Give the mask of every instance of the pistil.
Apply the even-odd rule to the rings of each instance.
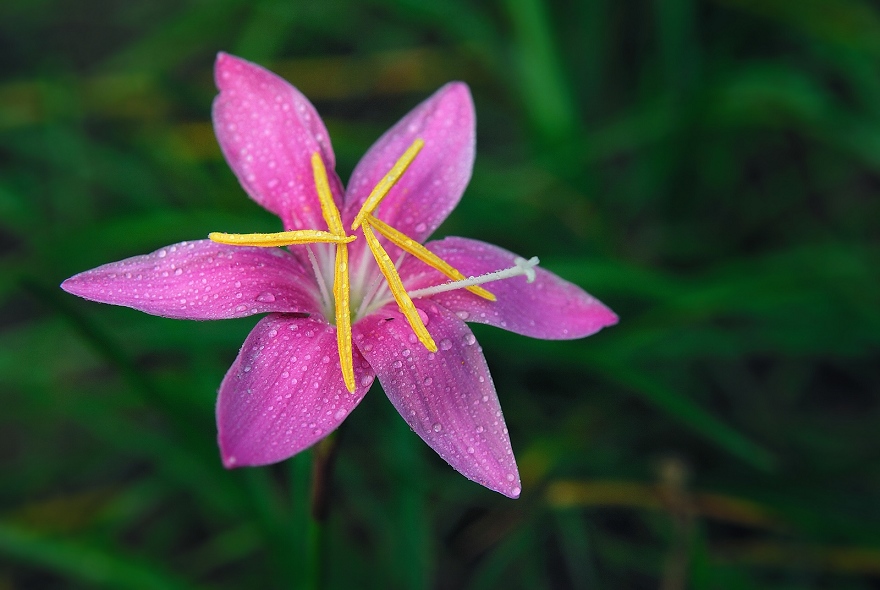
[[[514,266],[509,268],[461,280],[454,281],[430,287],[408,291],[408,295],[412,298],[419,298],[459,289],[469,289],[477,285],[517,276],[525,275],[528,283],[534,282],[536,275],[534,268],[540,263],[538,257],[533,257],[528,260],[517,257],[514,261]]]

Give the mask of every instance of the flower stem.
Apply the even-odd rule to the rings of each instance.
[[[297,579],[294,587],[310,590],[317,590],[325,586],[324,571],[325,524],[329,513],[332,471],[338,445],[338,434],[332,434],[309,450],[301,453],[291,459],[291,534],[297,538]]]

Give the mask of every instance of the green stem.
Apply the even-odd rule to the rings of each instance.
[[[300,542],[296,544],[296,551],[294,569],[298,574],[298,582],[293,586],[307,590],[318,590],[324,586],[324,525],[329,514],[329,504],[332,469],[334,464],[339,441],[338,434],[333,434],[314,446],[311,450],[299,454],[291,460],[291,513],[292,534],[298,536]]]

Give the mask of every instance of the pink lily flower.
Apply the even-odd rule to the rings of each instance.
[[[484,323],[541,339],[569,339],[587,336],[618,321],[615,313],[578,287],[501,248],[475,240],[452,237],[422,245],[458,203],[470,178],[475,152],[475,116],[469,89],[462,83],[449,83],[405,116],[372,146],[354,171],[346,191],[334,171],[335,159],[327,132],[316,110],[298,90],[271,72],[239,58],[220,53],[214,73],[220,91],[213,108],[214,127],[225,158],[251,198],[281,218],[285,231],[274,234],[211,234],[211,239],[185,242],[78,274],[62,283],[62,289],[86,299],[134,308],[155,315],[180,319],[213,320],[268,313],[251,332],[220,386],[216,413],[221,454],[225,467],[262,465],[281,461],[311,446],[336,429],[361,400],[377,376],[392,404],[415,432],[456,470],[475,482],[515,499],[521,492],[520,478],[496,392],[481,349],[466,322]]]

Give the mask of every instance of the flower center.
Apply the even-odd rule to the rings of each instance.
[[[411,299],[455,289],[463,288],[494,302],[495,296],[478,285],[487,282],[525,273],[532,282],[537,258],[527,261],[518,259],[514,268],[467,279],[463,274],[421,244],[376,217],[376,209],[405,172],[424,146],[423,139],[416,139],[370,193],[352,223],[351,231],[361,229],[370,252],[386,282],[365,284],[373,273],[366,258],[359,262],[357,272],[357,308],[355,317],[360,318],[388,302],[386,288],[419,339],[428,350],[436,353],[437,347]],[[349,268],[348,244],[358,237],[346,233],[339,211],[333,199],[323,161],[316,151],[311,158],[315,188],[328,230],[297,230],[266,234],[229,234],[216,232],[209,234],[209,239],[218,243],[243,246],[273,247],[306,244],[325,311],[335,319],[340,364],[344,382],[351,393],[355,390],[352,350],[351,272]],[[452,282],[408,293],[393,262],[376,234],[448,277]],[[324,267],[329,266],[329,252],[316,255],[310,244],[335,244],[335,259],[331,270]],[[329,276],[332,275],[332,296],[329,287]]]

